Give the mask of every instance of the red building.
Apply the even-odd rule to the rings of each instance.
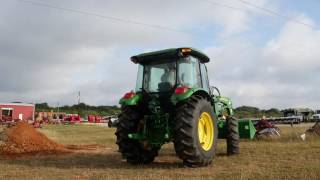
[[[0,116],[1,120],[18,120],[16,119],[25,120],[34,120],[35,105],[31,104],[17,103],[0,103]]]

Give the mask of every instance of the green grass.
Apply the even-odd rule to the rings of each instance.
[[[114,144],[114,129],[93,125],[50,125],[40,129],[40,133],[41,132],[45,134],[50,138],[60,143],[65,144]]]
[[[319,179],[320,175],[320,137],[307,137],[306,141],[299,140],[299,135],[305,131],[308,127],[302,126],[292,128],[288,126],[281,126],[282,136],[280,139],[272,140],[243,140],[240,145],[242,153],[238,156],[226,157],[226,148],[224,139],[219,141],[216,158],[214,160],[213,164],[208,167],[198,168],[187,168],[183,167],[181,161],[175,155],[172,144],[165,145],[161,150],[159,157],[151,165],[135,166],[131,165],[122,160],[115,144],[114,133],[115,129],[108,128],[104,127],[83,125],[70,126],[64,125],[55,125],[46,127],[40,130],[51,138],[60,143],[67,144],[98,144],[105,145],[106,148],[98,152],[79,153],[63,155],[17,157],[13,158],[0,157],[0,179]]]

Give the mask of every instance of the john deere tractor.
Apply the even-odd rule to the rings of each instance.
[[[218,133],[218,129],[217,124],[218,120],[226,119],[227,143],[228,154],[237,154],[239,150],[238,142],[239,138],[237,122],[232,116],[233,115],[232,102],[227,98],[221,96],[217,88],[210,87],[207,73],[207,69],[205,64],[209,62],[209,57],[194,48],[175,48],[141,54],[131,57],[131,61],[139,66],[135,91],[127,93],[120,100],[122,111],[119,117],[116,133],[119,150],[128,163],[137,164],[147,164],[152,162],[158,154],[158,152],[163,144],[173,142],[176,154],[181,158],[186,166],[196,167],[209,165],[212,161],[214,156],[217,143]],[[217,96],[213,92],[214,88],[218,91]]]

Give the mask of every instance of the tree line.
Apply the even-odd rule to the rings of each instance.
[[[51,112],[49,111],[58,112],[63,112],[69,114],[78,114],[82,117],[89,115],[109,116],[118,114],[120,112],[120,108],[119,108],[116,106],[105,106],[107,105],[99,106],[94,106],[88,105],[84,103],[81,103],[70,106],[66,105],[59,107],[52,107],[47,104],[49,103],[37,103],[39,104],[35,104],[36,112]]]
[[[115,115],[119,113],[120,112],[120,108],[116,106],[109,106],[105,105],[101,106],[96,106],[88,105],[84,103],[82,103],[70,106],[67,105],[59,107],[52,107],[50,106],[46,103],[39,103],[35,105],[36,107],[36,111],[39,112],[48,112],[52,110],[52,111],[57,112],[63,112],[69,114],[78,114],[83,117],[87,116],[88,115],[95,115],[106,116]],[[259,118],[263,116],[270,117],[279,117],[283,116],[283,112],[280,110],[275,108],[267,109],[269,110],[260,109],[256,107],[248,106],[241,106],[234,109],[235,115],[235,117],[240,118],[248,118],[255,117]]]
[[[241,106],[234,109],[235,117],[240,118],[253,118],[251,117],[261,118],[262,116],[271,117],[280,117],[284,116],[283,111],[276,108],[272,108],[267,110],[256,108],[258,107],[246,106]]]

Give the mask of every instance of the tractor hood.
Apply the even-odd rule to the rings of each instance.
[[[134,56],[131,57],[131,61],[135,63],[144,64],[152,63],[152,62],[164,60],[168,61],[169,59],[175,60],[178,58],[185,57],[191,55],[199,59],[201,63],[206,63],[210,61],[209,57],[205,55],[205,54],[198,50],[197,49],[185,47],[186,48],[174,48],[157,51],[146,53],[141,54]]]

